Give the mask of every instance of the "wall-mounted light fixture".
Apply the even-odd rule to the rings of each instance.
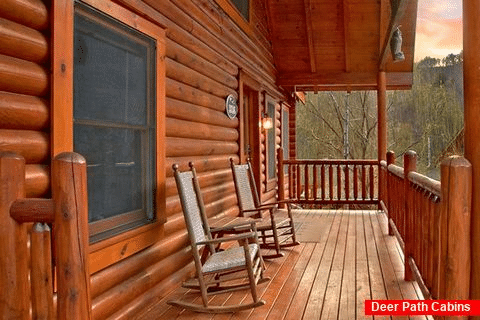
[[[272,128],[273,128],[273,121],[271,117],[269,117],[269,115],[265,113],[262,113],[262,117],[261,121],[262,127],[264,130],[268,130]]]
[[[402,51],[402,34],[400,30],[400,26],[398,26],[392,34],[390,41],[390,46],[393,59],[394,62],[398,62],[403,61],[405,60],[405,56],[403,52]]]

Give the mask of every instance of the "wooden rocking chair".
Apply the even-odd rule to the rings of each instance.
[[[235,187],[240,210],[240,214],[244,217],[256,218],[256,227],[262,241],[261,248],[276,249],[276,254],[272,255],[264,255],[263,258],[275,258],[284,255],[280,252],[280,248],[298,245],[299,243],[296,239],[295,229],[291,209],[291,205],[287,202],[274,202],[266,204],[261,204],[257,190],[250,162],[243,164],[236,165],[231,157],[230,160],[234,179]],[[287,207],[285,210],[278,207],[280,203],[284,203]],[[269,212],[268,216],[262,213]]]
[[[168,301],[168,304],[199,312],[218,313],[233,312],[265,305],[265,300],[260,300],[257,294],[257,283],[268,282],[269,278],[264,277],[263,272],[265,267],[261,255],[254,221],[236,225],[230,225],[224,229],[243,227],[246,232],[220,238],[212,238],[212,232],[220,232],[223,228],[210,229],[208,222],[200,189],[193,164],[190,163],[191,171],[180,172],[177,165],[173,166],[174,173],[192,249],[196,271],[196,277],[182,284],[183,287],[200,290],[203,304],[190,303],[179,300]],[[250,288],[253,302],[236,305],[225,306],[209,305],[207,295],[213,293],[217,294],[246,288]],[[233,241],[238,242],[239,246],[229,247],[222,251],[216,251],[220,244]],[[199,250],[203,247],[206,251],[201,258]]]

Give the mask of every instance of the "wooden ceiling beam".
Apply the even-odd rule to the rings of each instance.
[[[352,72],[348,73],[344,72],[338,73],[326,73],[304,74],[294,73],[290,74],[280,74],[276,84],[285,88],[290,87],[298,88],[300,91],[304,91],[300,88],[318,88],[318,90],[329,90],[328,88],[332,88],[331,90],[347,90],[349,87],[352,90],[375,90],[377,86],[377,73],[373,72]],[[390,91],[395,88],[399,88],[406,89],[412,86],[413,74],[410,72],[391,72],[387,74],[387,87]]]
[[[391,8],[392,12],[390,20],[389,25],[385,34],[383,45],[380,52],[379,65],[379,69],[380,71],[384,70],[387,58],[387,54],[389,51],[389,45],[391,37],[394,31],[405,12],[406,4],[409,0],[391,0]]]
[[[309,53],[310,67],[312,73],[316,73],[316,63],[314,46],[313,33],[313,26],[312,15],[311,0],[304,0],[305,11],[306,33],[308,44]]]

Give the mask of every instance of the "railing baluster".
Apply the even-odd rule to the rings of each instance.
[[[372,165],[371,164],[369,170],[370,180],[370,200],[373,200],[375,197],[375,186],[374,171],[374,166]]]
[[[326,198],[326,194],[325,196],[326,191],[325,170],[325,165],[323,164],[321,164],[321,196],[321,200],[325,200]]]
[[[330,164],[329,167],[329,198],[330,200],[334,200],[333,193],[334,188],[333,177],[333,165]]]
[[[313,199],[316,200],[318,199],[317,191],[318,187],[318,181],[317,166],[315,163],[313,166]]]
[[[345,178],[345,199],[348,201],[350,197],[349,190],[350,192],[350,187],[349,170],[349,166],[347,165],[345,165],[345,174],[344,172]]]
[[[305,188],[304,186],[305,194],[305,200],[309,200],[309,189],[310,185],[309,178],[309,169],[308,164],[305,164],[304,167],[304,178],[305,184],[304,182]]]
[[[53,309],[53,296],[52,273],[51,258],[52,260],[51,249],[51,238],[50,229],[47,224],[41,223],[35,223],[32,230],[31,237],[31,261],[32,265],[31,272],[32,300],[32,319],[53,319],[54,310]]]
[[[353,165],[353,190],[354,200],[357,200],[358,198],[358,167],[357,165]]]
[[[361,181],[362,189],[362,197],[365,201],[367,199],[366,182],[366,165],[362,165]]]
[[[338,164],[337,167],[337,200],[341,200],[342,198],[342,177],[341,173],[342,169],[340,164]]]
[[[298,165],[296,166],[297,170],[297,175],[296,173],[297,181],[297,199],[301,199],[301,169],[300,165]]]

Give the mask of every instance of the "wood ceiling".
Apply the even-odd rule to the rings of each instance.
[[[387,89],[407,89],[411,87],[414,55],[415,32],[417,12],[417,0],[267,0],[268,19],[272,34],[272,42],[275,62],[278,72],[278,84],[288,90],[303,91],[342,90],[376,90],[378,70],[387,71]],[[403,34],[402,50],[406,56],[403,62],[393,62],[388,39],[398,25]]]

